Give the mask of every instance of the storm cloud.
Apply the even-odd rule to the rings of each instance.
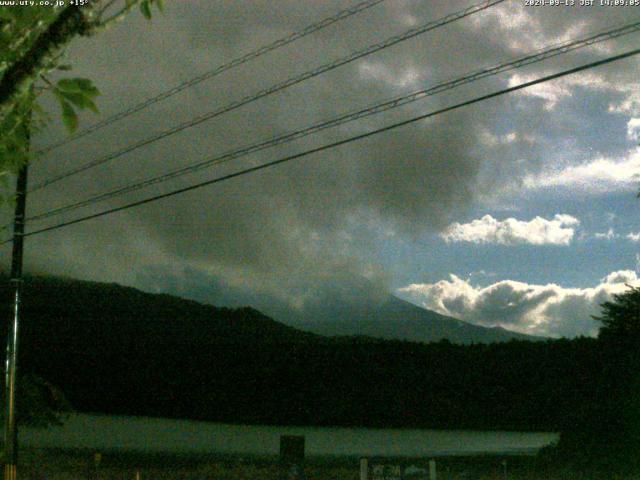
[[[497,192],[520,186],[553,164],[567,167],[591,160],[594,150],[616,159],[629,150],[628,139],[614,144],[575,129],[601,118],[577,100],[577,95],[598,93],[597,104],[610,106],[611,129],[625,128],[635,104],[629,86],[638,80],[632,67],[605,68],[517,95],[502,97],[221,184],[28,239],[28,270],[134,285],[151,291],[173,286],[188,295],[210,289],[210,296],[232,303],[233,291],[270,298],[276,303],[303,309],[340,290],[347,300],[357,277],[367,278],[377,292],[387,290],[394,280],[376,260],[377,239],[384,237],[409,245],[426,232],[439,233]],[[627,16],[622,10],[606,9],[606,15],[596,15],[596,9],[534,9],[512,1],[365,58],[156,143],[32,195],[28,210],[34,214],[262,140],[518,56],[549,44],[623,23]],[[168,2],[166,13],[147,22],[136,14],[96,38],[74,42],[67,56],[77,75],[91,77],[102,91],[100,110],[107,116],[352,4],[345,1],[302,2],[292,1],[194,1]],[[348,20],[185,91],[138,114],[59,149],[32,166],[32,183],[114,150],[387,37],[472,4],[466,1],[434,2],[390,0]],[[482,82],[213,168],[36,224],[36,228],[122,204],[312,148],[554,71],[598,58],[605,52],[620,51],[632,42],[625,38]],[[36,146],[44,146],[65,133],[56,122],[33,138]],[[95,118],[83,115],[81,124],[91,124]],[[566,131],[575,132],[567,149]],[[216,297],[216,284],[228,293]]]

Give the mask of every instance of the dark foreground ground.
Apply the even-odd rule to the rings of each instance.
[[[32,480],[142,480],[146,479],[163,480],[203,480],[207,479],[228,480],[279,480],[283,479],[277,457],[244,457],[234,456],[153,454],[113,452],[100,452],[73,450],[27,450],[21,451],[19,478]],[[640,475],[630,475],[620,476],[605,472],[598,474],[572,471],[545,464],[535,457],[513,457],[483,456],[479,457],[437,457],[437,480],[574,480],[640,480]],[[359,480],[359,458],[312,458],[306,460],[305,471],[306,480]],[[391,463],[398,463],[428,470],[428,458],[416,459],[386,460]],[[405,475],[405,480],[428,480],[428,474]]]

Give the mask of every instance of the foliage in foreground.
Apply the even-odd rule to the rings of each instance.
[[[80,5],[52,6],[18,5],[0,7],[0,192],[7,189],[8,180],[20,167],[35,157],[29,150],[29,137],[47,124],[51,117],[38,103],[39,97],[46,92],[52,93],[60,105],[60,118],[70,134],[78,128],[78,110],[88,110],[99,113],[95,101],[99,92],[90,79],[73,77],[60,78],[71,66],[62,62],[65,47],[75,38],[91,36],[124,17],[137,4],[145,18],[151,18],[151,4],[162,9],[163,0],[89,0]],[[5,193],[0,199],[7,198]]]

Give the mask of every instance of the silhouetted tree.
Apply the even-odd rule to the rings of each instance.
[[[640,287],[631,287],[626,292],[614,295],[613,300],[602,304],[602,315],[592,317],[602,324],[599,333],[598,338],[609,347],[623,348],[625,353],[638,353],[636,348],[640,343]]]
[[[584,397],[582,404],[576,410],[573,424],[567,425],[563,432],[557,449],[554,453],[561,459],[585,469],[611,472],[616,470],[640,471],[640,288],[630,286],[627,291],[613,296],[612,300],[601,304],[601,315],[592,317],[601,323],[598,337],[597,350],[592,357],[590,366],[596,379],[593,391]]]
[[[631,463],[635,468],[640,468],[639,452],[640,448],[640,287],[631,287],[625,293],[614,295],[613,300],[602,305],[602,314],[594,318],[602,323],[598,338],[602,353],[606,360],[603,372],[603,383],[602,394],[612,423],[610,427],[611,447],[617,449],[616,457],[627,463]]]
[[[20,377],[19,381],[18,416],[18,424],[44,428],[53,425],[61,425],[64,421],[67,415],[72,412],[72,407],[63,392],[56,386],[39,376],[34,374],[27,374]],[[2,411],[0,418],[3,422],[4,414]]]

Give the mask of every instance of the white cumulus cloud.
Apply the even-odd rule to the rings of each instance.
[[[640,242],[640,232],[637,233],[631,232],[627,234],[625,238],[626,238],[633,242]]]
[[[426,308],[480,325],[491,327],[499,326],[524,333],[556,337],[561,336],[596,335],[599,324],[590,316],[599,314],[601,304],[611,299],[612,294],[623,293],[630,285],[639,286],[640,282],[635,272],[630,270],[615,271],[602,279],[598,285],[586,288],[567,288],[554,284],[538,285],[509,280],[500,281],[485,287],[476,286],[452,274],[449,279],[430,284],[412,284],[398,290],[399,294],[405,296]]]
[[[530,175],[524,178],[524,186],[530,189],[536,189],[548,187],[566,187],[588,191],[601,192],[632,188],[636,187],[639,179],[640,169],[640,150],[636,148],[632,150],[628,156],[621,159],[597,158],[581,164],[569,166],[561,169],[545,171],[537,175]]]
[[[568,245],[574,237],[575,227],[581,223],[577,218],[564,214],[557,214],[550,220],[538,216],[529,221],[522,221],[511,217],[504,220],[497,220],[490,215],[486,215],[469,223],[463,224],[456,222],[450,225],[440,236],[447,242],[454,242],[491,243],[503,245],[517,245],[521,244],[544,245]]]
[[[640,131],[640,118],[631,118],[627,123],[627,136],[629,140],[638,141],[638,135]]]
[[[615,231],[613,228],[608,228],[607,232],[603,232],[595,233],[594,236],[596,239],[613,240],[619,238],[619,236]]]

